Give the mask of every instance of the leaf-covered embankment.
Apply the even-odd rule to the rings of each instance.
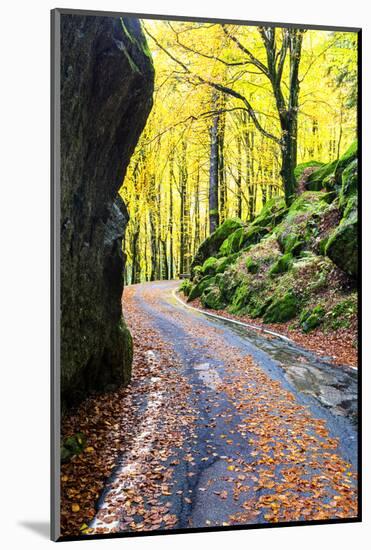
[[[260,214],[249,225],[237,220],[227,220],[200,245],[192,264],[191,281],[182,282],[181,289],[190,301],[198,299],[201,306],[211,310],[225,310],[228,315],[242,317],[257,324],[273,327],[301,343],[333,357],[337,363],[356,364],[357,292],[358,253],[357,142],[337,161],[324,166],[319,163],[306,163],[295,168],[300,192],[289,208],[282,197],[277,197],[267,202]]]

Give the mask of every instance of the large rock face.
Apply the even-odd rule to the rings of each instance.
[[[71,15],[61,15],[61,22],[61,397],[63,410],[95,390],[103,390],[129,381],[132,355],[131,338],[122,318],[121,301],[123,286],[123,257],[121,244],[128,218],[126,207],[117,194],[123,180],[129,161],[152,106],[154,72],[150,55],[138,21],[133,19]]]

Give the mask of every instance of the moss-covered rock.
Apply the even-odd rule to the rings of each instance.
[[[284,322],[289,320],[295,317],[298,313],[300,309],[300,303],[297,297],[291,292],[288,292],[282,296],[275,297],[265,312],[262,320],[266,323],[275,323]]]
[[[324,163],[319,161],[311,160],[312,161],[305,162],[298,165],[296,167],[294,170],[294,175],[296,180],[298,181],[302,176],[304,172],[305,171],[309,169],[313,169],[312,174],[316,169],[317,171],[320,167],[324,166]]]
[[[323,200],[325,193],[321,192],[306,191],[299,196],[292,204],[287,213],[284,219],[275,231],[282,253],[291,253],[296,256],[305,249],[312,245],[318,234],[318,222],[325,214],[330,207],[328,203]]]
[[[215,274],[218,261],[216,257],[212,256],[208,258],[207,258],[203,264],[201,269],[201,273],[204,275],[211,275]]]
[[[358,218],[356,210],[352,210],[348,217],[344,218],[340,224],[329,237],[325,247],[325,253],[334,263],[351,276],[356,278],[358,273]]]
[[[349,200],[354,198],[357,192],[358,188],[358,161],[359,160],[355,159],[347,165],[342,174],[342,183],[341,190],[339,196],[339,204],[341,208],[345,208]]]
[[[322,323],[325,314],[325,310],[322,306],[318,305],[311,309],[307,309],[303,311],[300,317],[300,323],[302,328],[304,332],[308,332],[316,328]]]
[[[347,166],[353,162],[357,158],[358,154],[358,142],[359,141],[355,140],[343,155],[339,159],[336,164],[335,175],[335,185],[341,186],[342,182],[342,175]]]
[[[251,296],[251,290],[246,282],[238,286],[233,296],[232,302],[229,308],[229,312],[236,314],[243,313],[248,303]]]
[[[189,293],[187,301],[191,301],[201,296],[205,289],[215,283],[215,277],[211,276],[206,276],[201,279],[198,283],[193,286]]]
[[[234,265],[223,273],[218,281],[218,285],[222,292],[224,298],[227,303],[230,303],[232,300],[235,292],[239,285],[244,281],[244,276],[240,269]]]
[[[253,221],[251,224],[252,227],[266,227],[271,229],[280,223],[287,211],[287,209],[284,197],[274,197],[266,202],[266,203],[257,217]]]
[[[222,244],[228,236],[242,226],[241,220],[237,219],[227,219],[221,226],[201,243],[191,265],[191,273],[193,278],[195,267],[204,263],[206,259],[217,254]]]
[[[179,288],[179,292],[180,291],[187,297],[188,297],[193,287],[193,286],[192,282],[188,279],[186,279],[180,284]]]
[[[232,261],[231,261],[230,257],[224,257],[226,256],[219,258],[216,265],[216,273],[219,274],[224,272],[229,265],[231,265]]]
[[[306,188],[311,191],[319,191],[325,188],[324,185],[324,180],[327,178],[331,178],[335,173],[336,168],[338,160],[333,161],[333,162],[326,164],[308,176],[306,184]]]
[[[248,272],[254,274],[258,272],[259,270],[259,263],[256,261],[250,256],[248,256],[245,263],[246,267]]]
[[[244,228],[242,226],[228,236],[222,244],[219,251],[222,256],[228,256],[239,251],[240,249],[241,238],[244,232]]]
[[[335,330],[341,328],[349,328],[351,321],[355,318],[357,314],[358,304],[358,299],[357,292],[355,291],[349,295],[343,298],[333,307],[328,316],[329,320],[329,324],[330,328]]]
[[[290,251],[280,257],[272,266],[269,271],[270,276],[271,275],[280,274],[288,271],[292,265],[293,263],[293,255]]]
[[[204,307],[212,309],[223,309],[226,305],[223,300],[222,293],[219,287],[215,285],[211,285],[213,286],[207,288],[201,295],[201,302]]]

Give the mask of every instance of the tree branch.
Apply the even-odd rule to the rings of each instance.
[[[153,35],[149,32],[147,28],[143,25],[144,30],[148,35],[161,50],[168,55],[168,57],[183,68],[186,73],[196,78],[199,82],[207,85],[223,93],[231,96],[243,102],[256,128],[266,137],[274,141],[278,144],[280,144],[280,139],[263,128],[260,123],[253,108],[248,100],[243,95],[229,87],[222,85],[204,78],[199,75],[192,73],[190,69],[184,63],[163,47]]]

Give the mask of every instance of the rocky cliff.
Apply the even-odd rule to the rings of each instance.
[[[121,244],[128,218],[126,207],[117,194],[123,180],[129,161],[152,106],[154,72],[150,54],[138,21],[133,19],[71,15],[61,15],[61,397],[63,410],[82,399],[92,391],[108,389],[120,383],[127,383],[130,378],[132,348],[130,334],[122,318],[121,301],[123,286],[123,257]]]

